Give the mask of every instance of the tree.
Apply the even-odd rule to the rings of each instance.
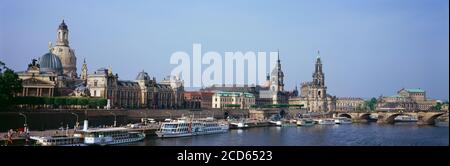
[[[54,99],[54,104],[57,106],[61,106],[66,105],[66,98],[62,97],[58,97]]]
[[[4,63],[0,61],[0,107],[2,108],[6,108],[11,106],[13,102],[13,99],[16,93],[19,93],[22,89],[22,83],[17,74],[12,70],[7,67]]]
[[[433,108],[434,110],[439,111],[442,109],[442,103],[441,102],[437,102],[435,106]]]
[[[374,98],[370,98],[372,99],[366,101],[365,104],[371,111],[374,111],[377,103],[377,99],[373,97]]]
[[[86,106],[89,104],[89,99],[87,98],[78,98],[77,100],[77,104],[81,106],[81,107]]]

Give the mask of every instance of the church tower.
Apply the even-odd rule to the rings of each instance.
[[[59,26],[57,30],[57,37],[56,44],[53,48],[52,46],[51,52],[59,57],[62,63],[63,69],[63,74],[67,75],[68,77],[75,78],[77,77],[76,61],[76,57],[73,49],[70,48],[68,39],[69,33],[68,27],[65,23],[63,19],[62,22]]]
[[[281,64],[279,56],[279,50],[278,52],[278,58],[277,63],[272,72],[270,78],[271,76],[271,83],[270,90],[273,91],[280,92],[284,91],[284,74],[281,68]]]
[[[69,46],[68,35],[68,28],[64,21],[64,19],[61,24],[60,24],[58,29],[57,32],[57,40],[56,45],[59,46]]]
[[[82,71],[80,72],[82,72],[80,78],[82,80],[86,83],[87,79],[87,75],[88,71],[87,66],[85,59],[84,59],[82,67]]]
[[[320,57],[320,53],[318,50],[318,54],[315,65],[315,72],[313,74],[313,84],[320,87],[324,87],[325,85],[324,74],[322,70],[322,65]]]

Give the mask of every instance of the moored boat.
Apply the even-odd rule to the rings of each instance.
[[[175,121],[162,123],[160,128],[159,130],[154,133],[156,133],[158,137],[166,138],[171,137],[182,137],[199,135],[214,134],[227,132],[229,129],[229,125],[226,123],[220,123],[211,119],[207,119],[189,120],[185,118],[182,118]]]
[[[84,141],[82,137],[72,136],[30,136],[30,139],[35,140],[37,145],[44,146],[85,146]]]
[[[311,126],[315,124],[314,120],[310,119],[301,119],[297,120],[296,124],[299,126]]]
[[[335,124],[351,124],[352,122],[353,121],[349,118],[343,117],[338,117],[334,119]]]
[[[325,119],[317,119],[316,122],[317,124],[324,125],[334,125],[335,123],[334,119],[331,119],[327,118]]]
[[[127,130],[129,129],[122,127],[113,127],[111,128],[106,128],[90,129],[83,131],[84,141],[85,144],[90,145],[111,145],[136,142],[142,140],[145,138],[145,134],[141,132],[131,132]]]

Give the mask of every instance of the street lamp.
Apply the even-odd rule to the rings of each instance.
[[[78,114],[71,112],[71,114],[76,116],[76,122],[74,127],[75,131],[78,127],[79,125],[79,118]]]
[[[21,113],[18,114],[24,117],[24,132],[27,133],[28,133],[27,124],[27,118],[25,114]]]
[[[110,111],[108,112],[111,113],[114,117],[114,126],[115,128],[117,123],[116,118],[116,114]]]

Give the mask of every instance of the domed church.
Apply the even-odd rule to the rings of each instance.
[[[70,93],[84,82],[77,77],[76,58],[74,51],[69,46],[68,34],[69,30],[63,19],[57,30],[57,38],[55,47],[49,42],[49,51],[36,59],[33,59],[26,71],[18,72],[17,73],[22,82],[23,88],[22,93],[17,94],[20,96],[50,96],[69,95]]]

